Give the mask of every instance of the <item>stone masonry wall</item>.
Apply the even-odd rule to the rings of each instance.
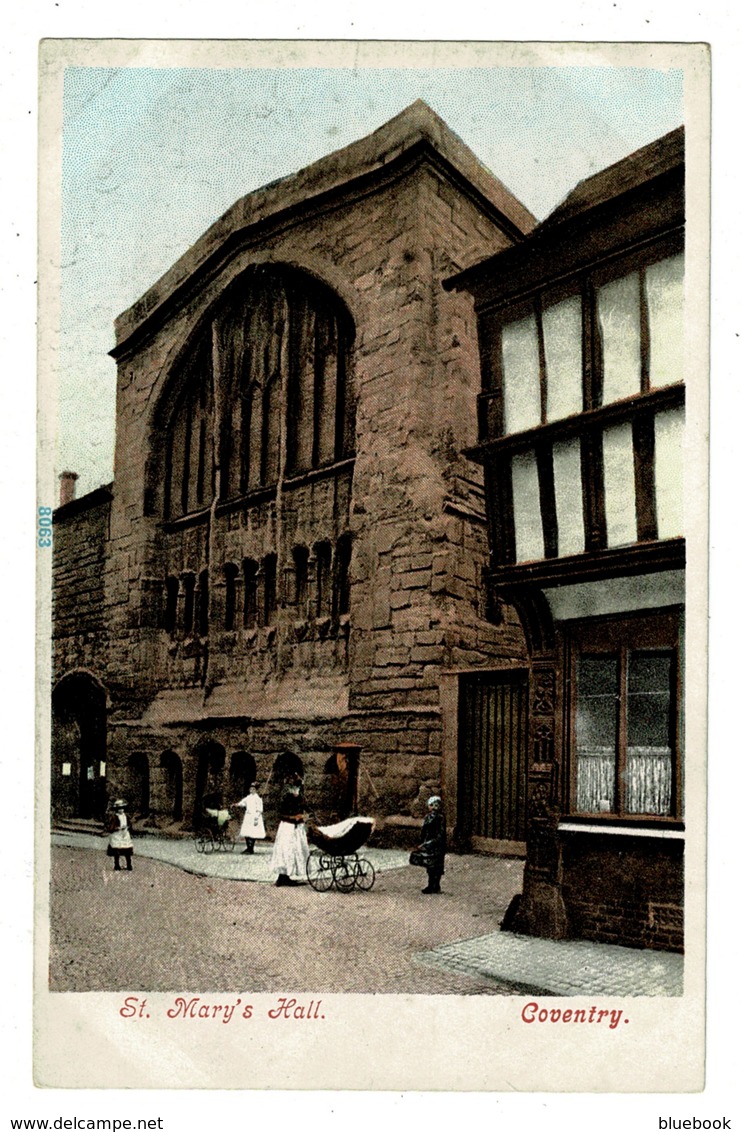
[[[104,575],[111,504],[107,498],[92,506],[84,508],[84,498],[73,507],[56,513],[53,528],[53,568],[52,589],[53,611],[53,677],[56,682],[65,672],[80,667],[96,667],[103,662],[105,639]]]
[[[428,792],[440,787],[441,727],[438,678],[443,670],[476,668],[526,655],[514,620],[491,626],[483,617],[481,575],[488,556],[479,473],[461,454],[476,438],[476,399],[479,377],[474,314],[468,296],[443,291],[442,279],[508,243],[493,220],[434,166],[424,162],[389,185],[321,212],[311,213],[239,249],[174,308],[165,323],[119,359],[114,503],[105,576],[105,616],[110,644],[102,677],[111,695],[113,729],[121,753],[111,756],[112,766],[140,736],[154,697],[162,696],[173,709],[156,726],[221,728],[220,716],[240,716],[240,688],[287,680],[290,669],[312,678],[322,671],[347,688],[346,708],[329,717],[307,696],[302,725],[283,719],[280,708],[266,727],[279,739],[288,726],[298,747],[319,765],[337,739],[355,740],[363,746],[362,799],[383,815],[420,818]],[[286,263],[315,275],[335,290],[348,308],[357,328],[352,361],[357,402],[356,453],[348,511],[353,540],[349,623],[343,635],[323,640],[315,626],[297,640],[291,613],[280,617],[275,635],[250,642],[236,634],[231,641],[210,625],[208,682],[199,682],[199,658],[180,656],[161,627],[162,586],[166,574],[207,555],[216,568],[209,581],[214,613],[222,600],[218,572],[224,563],[258,551],[248,515],[231,514],[175,534],[163,533],[158,516],[144,515],[146,456],[150,449],[153,415],[171,369],[200,320],[231,282],[256,262]],[[323,503],[308,499],[315,529],[331,522],[332,492]],[[193,684],[188,706],[170,693]],[[315,729],[324,749],[312,755]],[[253,724],[247,711],[242,730]]]

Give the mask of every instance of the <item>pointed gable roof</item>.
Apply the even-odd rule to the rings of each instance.
[[[234,244],[279,222],[285,222],[308,212],[318,212],[338,201],[380,187],[424,159],[431,162],[501,228],[510,241],[517,242],[536,225],[535,218],[424,101],[417,100],[374,132],[314,162],[299,171],[268,184],[239,199],[196,242],[134,305],[120,315],[115,322],[117,345],[111,353],[114,357],[123,352],[124,344],[196,274],[217,262]]]
[[[641,186],[657,177],[682,165],[684,161],[685,130],[682,126],[580,182],[538,227],[537,232],[550,229],[587,211]]]
[[[660,202],[672,182],[678,197],[672,212],[682,211],[683,182],[685,157],[685,130],[681,126],[595,174],[580,181],[546,219],[532,228],[520,242],[505,248],[444,281],[445,290],[467,290],[484,293],[496,279],[504,286],[515,285],[516,275],[530,262],[533,271],[545,270],[545,259],[559,247],[563,268],[588,225],[595,228],[607,223],[611,215],[639,200]]]

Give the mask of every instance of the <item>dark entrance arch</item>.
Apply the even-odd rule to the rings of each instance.
[[[304,773],[304,767],[301,758],[293,752],[289,751],[284,751],[277,756],[274,762],[271,776],[273,781],[279,785],[292,775],[297,774],[303,777]]]
[[[196,774],[196,782],[193,817],[196,824],[200,819],[205,805],[219,807],[223,802],[223,776],[226,754],[224,747],[220,744],[213,741],[206,741],[196,749],[195,754],[197,759]]]
[[[167,816],[174,822],[181,821],[183,816],[183,769],[180,757],[173,750],[167,750],[161,755],[160,764],[163,772],[165,796],[164,801],[167,808]]]
[[[229,802],[233,803],[247,795],[249,788],[256,780],[256,765],[254,757],[244,750],[233,752],[230,759],[229,774]]]
[[[103,818],[107,803],[105,772],[106,756],[106,693],[103,687],[90,673],[74,672],[63,677],[52,691],[52,813],[57,817]]]

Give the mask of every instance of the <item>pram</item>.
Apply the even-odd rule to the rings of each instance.
[[[356,852],[366,843],[374,828],[374,818],[355,816],[330,826],[319,827],[307,823],[307,838],[315,848],[311,851],[307,865],[307,878],[311,888],[321,892],[327,891],[334,886],[340,891],[346,893],[353,889],[370,890],[375,883],[375,871],[371,862]]]
[[[202,817],[194,834],[194,839],[197,851],[208,855],[214,851],[231,852],[235,850],[236,840],[230,826],[232,815],[229,809],[221,809],[203,808]]]

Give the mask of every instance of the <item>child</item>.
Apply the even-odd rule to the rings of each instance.
[[[123,800],[119,799],[113,803],[113,811],[107,823],[107,829],[110,834],[108,849],[108,855],[114,857],[114,871],[121,871],[120,860],[122,856],[126,863],[126,871],[132,871],[132,861],[133,845],[130,830],[130,822],[125,810],[125,804]]]
[[[422,894],[441,894],[440,881],[444,871],[444,864],[446,849],[446,831],[445,820],[442,809],[442,799],[438,796],[432,796],[428,802],[428,812],[424,820],[422,828],[422,841],[417,851],[427,871],[428,877],[428,885],[422,890]]]
[[[240,830],[240,836],[245,838],[246,845],[243,854],[253,854],[255,841],[266,837],[263,819],[263,802],[257,791],[256,783],[250,785],[248,795],[236,804],[245,808],[245,813]]]

